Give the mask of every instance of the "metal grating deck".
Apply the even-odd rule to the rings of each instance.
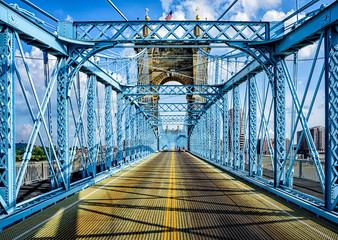
[[[251,186],[217,169],[188,153],[176,152],[162,152],[151,157],[146,160],[67,199],[7,229],[0,233],[0,239],[12,239],[17,237],[24,239],[173,239],[338,239],[338,227],[332,223],[320,219],[308,212]]]

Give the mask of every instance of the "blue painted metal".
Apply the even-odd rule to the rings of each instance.
[[[32,150],[38,135],[41,142],[45,152],[45,154],[50,165],[51,165],[51,161],[48,157],[47,151],[45,145],[39,132],[41,124],[44,126],[45,132],[48,140],[50,144],[53,144],[52,139],[49,133],[49,129],[46,123],[44,115],[45,111],[46,111],[51,94],[56,78],[54,78],[55,74],[54,75],[55,71],[53,71],[53,78],[46,90],[41,104],[40,104],[35,86],[33,80],[21,43],[19,35],[16,32],[15,35],[19,49],[24,65],[28,79],[32,92],[33,98],[35,102],[38,109],[38,113],[34,119],[31,105],[30,105],[24,85],[22,82],[20,75],[17,69],[15,70],[22,89],[24,94],[25,99],[29,109],[30,114],[33,119],[34,123],[33,129],[29,138],[25,152],[23,155],[21,164],[17,175],[17,179],[16,183],[17,185],[16,194],[18,195],[23,179],[25,171],[27,167],[28,162],[32,155]],[[63,174],[61,170],[59,169],[62,182],[65,182]],[[51,148],[55,157],[56,155],[55,148]],[[60,169],[59,163],[57,160],[57,164]],[[58,65],[55,66],[58,67]]]
[[[282,63],[280,58],[275,67],[274,92],[274,131],[275,141],[274,152],[274,187],[279,187],[277,186],[282,185],[285,179],[285,146],[286,142],[285,135],[285,77],[284,72],[282,68]]]
[[[307,121],[301,109],[298,97],[297,96],[293,83],[291,82],[291,78],[286,65],[284,61],[282,63],[283,69],[285,72],[287,82],[289,86],[290,91],[298,114],[297,121],[297,123],[299,118],[303,128],[303,132],[305,132],[305,135],[307,143],[310,149],[310,154],[314,162],[320,183],[324,192],[324,174],[321,165],[318,152],[317,151],[313,140],[308,126]],[[286,160],[284,163],[283,169],[285,169]]]
[[[294,156],[292,158],[290,161],[288,170],[287,171],[286,185],[289,187],[292,187],[293,183],[293,165],[295,161],[296,155],[298,152],[300,145],[301,141],[298,141]],[[318,82],[317,81],[316,87],[314,91],[313,97],[310,104],[308,112],[306,118],[306,120],[308,120],[312,112],[312,111],[317,94],[323,77],[324,75],[324,65],[320,74]],[[304,134],[304,131],[303,130],[299,138],[301,140]],[[296,127],[295,125],[293,131],[293,136],[296,131]],[[302,98],[305,98],[305,94],[304,97]]]
[[[140,123],[140,111],[138,108],[136,111],[136,117],[135,115],[136,121],[136,134],[135,145],[136,159],[140,159],[141,158],[140,153],[140,141],[141,131],[140,126],[141,128]]]
[[[240,101],[239,90],[239,86],[235,86],[233,89],[233,113],[232,111],[233,125],[232,127],[233,131],[233,136],[232,134],[233,140],[233,151],[232,149],[233,155],[233,165],[234,169],[242,169],[241,163],[240,148]]]
[[[112,87],[108,85],[106,86],[105,87],[105,168],[108,169],[112,167],[113,149],[113,136],[112,115]]]
[[[87,127],[88,148],[87,171],[87,176],[90,176],[95,177],[96,175],[97,153],[97,149],[96,132],[97,126],[96,105],[97,105],[96,100],[96,79],[94,75],[89,75],[87,80],[88,82],[87,108]]]
[[[194,94],[192,95],[211,96],[217,96],[222,94],[222,89],[221,85],[138,85],[134,86],[127,86],[123,87],[123,91],[125,96],[137,96],[139,97],[153,95],[187,95]]]
[[[0,115],[0,168],[1,172],[0,177],[0,203],[3,209],[8,213],[14,212],[16,205],[16,189],[15,178],[16,174],[15,165],[15,130],[14,121],[15,123],[14,114],[14,91],[15,93],[14,84],[14,67],[15,63],[14,36],[13,31],[8,28],[4,28],[0,34],[0,57],[0,106],[1,110]]]
[[[265,87],[263,87],[263,95],[264,93],[263,104],[261,98],[259,89],[258,88],[257,83],[255,80],[255,84],[257,95],[258,105],[261,116],[260,126],[258,130],[258,131],[261,135],[260,134],[261,140],[261,142],[264,143],[267,138],[268,149],[271,161],[272,171],[274,168],[273,159],[274,151],[272,147],[272,144],[268,129],[268,125],[267,122],[269,122],[272,110],[273,102],[272,100],[271,102],[269,112],[267,119],[266,120],[265,113],[265,109],[268,97],[269,89],[272,84],[268,84],[266,91],[265,92]],[[263,145],[262,143],[260,146],[260,154],[258,159],[257,168],[257,175],[262,177],[263,173],[262,160],[263,149]],[[264,84],[265,86],[265,81]]]
[[[215,107],[215,112],[216,130],[216,146],[215,144],[216,152],[216,156],[215,158],[216,162],[220,162],[222,157],[221,156],[221,122],[221,115],[220,110],[216,105]]]
[[[131,122],[130,117],[130,103],[126,101],[126,105],[124,110],[125,116],[125,142],[124,140],[125,146],[125,159],[126,161],[130,161],[130,120]]]
[[[268,138],[269,148],[272,144],[269,137],[268,128],[272,105],[267,119],[264,114],[268,92],[264,92],[265,97],[262,105],[257,86],[252,75],[265,70],[273,85],[275,145],[274,158],[274,187],[282,187],[284,192],[285,169],[287,156],[285,153],[285,79],[287,80],[308,143],[316,154],[307,124],[309,115],[305,118],[302,112],[303,102],[300,104],[295,90],[289,80],[287,71],[280,56],[286,56],[320,38],[320,32],[327,31],[326,42],[326,125],[327,133],[325,197],[326,208],[332,210],[337,204],[337,140],[336,107],[337,45],[337,30],[329,25],[338,21],[338,2],[309,15],[297,24],[282,39],[273,39],[270,32],[273,26],[263,22],[165,21],[92,22],[58,23],[57,35],[51,32],[34,17],[30,17],[22,11],[1,1],[0,6],[0,36],[1,52],[12,51],[0,57],[1,69],[0,81],[3,87],[1,91],[2,111],[0,118],[4,136],[1,140],[0,159],[3,173],[0,177],[0,203],[7,212],[14,211],[16,195],[11,192],[18,193],[37,135],[45,149],[45,143],[41,140],[40,125],[43,124],[47,135],[48,145],[54,146],[49,128],[44,118],[53,88],[53,80],[52,75],[41,105],[36,96],[35,88],[23,55],[23,59],[38,108],[38,113],[34,115],[17,69],[9,66],[10,61],[14,67],[14,44],[5,37],[13,34],[10,29],[14,29],[20,51],[24,55],[19,38],[63,59],[57,62],[55,74],[57,81],[57,151],[47,157],[49,164],[53,167],[55,157],[56,169],[50,172],[57,178],[56,185],[71,189],[70,176],[78,140],[83,153],[86,141],[82,136],[85,131],[82,119],[83,111],[87,110],[88,157],[86,169],[95,177],[96,173],[97,144],[96,140],[101,131],[99,94],[95,91],[96,83],[105,84],[105,161],[100,157],[101,163],[105,162],[105,172],[112,171],[111,165],[113,141],[117,140],[117,160],[120,166],[126,164],[122,160],[125,153],[126,161],[144,158],[156,151],[160,136],[157,132],[164,124],[189,125],[189,130],[175,139],[182,145],[186,145],[186,136],[189,132],[189,147],[191,151],[217,163],[220,155],[220,105],[223,110],[223,146],[222,163],[233,167],[235,173],[241,173],[244,168],[244,156],[241,156],[241,123],[240,113],[247,109],[240,109],[239,84],[248,80],[249,100],[249,176],[262,175],[261,161],[257,161],[257,102],[260,109],[262,138]],[[122,86],[100,67],[88,60],[100,51],[118,43],[136,43],[154,47],[158,43],[162,44],[183,43],[190,47],[194,44],[213,47],[210,43],[224,43],[243,52],[216,57],[205,54],[198,59],[213,64],[200,83],[217,85],[160,86],[141,85],[131,86]],[[34,122],[34,126],[26,153],[15,184],[14,144],[14,97],[13,68],[15,70],[31,115]],[[149,70],[147,65],[137,79],[131,72],[132,61],[147,63],[146,50],[131,59],[123,59],[122,65],[125,70],[127,83],[131,84],[138,81],[142,84],[149,84]],[[174,103],[160,104],[143,101],[147,95],[149,99],[161,95],[199,95],[205,102]],[[89,74],[87,104],[81,103],[80,88],[76,89],[72,81],[79,71]],[[229,124],[227,92],[233,89],[233,106],[232,147],[233,162],[229,164]],[[229,72],[229,61],[235,60],[235,74],[224,84],[218,84],[222,81],[223,63],[227,61],[226,71]],[[113,134],[112,117],[111,111],[112,91],[117,91],[116,134]],[[74,119],[75,130],[73,144],[69,147],[69,111]],[[249,63],[237,72],[237,60],[246,56]],[[159,115],[158,111],[175,112],[189,112],[185,115]],[[73,109],[72,94],[74,88],[79,117]],[[36,210],[45,205],[39,197],[39,207],[33,207],[33,199],[28,205]],[[288,181],[291,176],[292,158],[288,172]],[[99,143],[102,152],[102,137],[98,137]],[[7,180],[9,187],[2,187]],[[74,190],[66,190],[64,196]],[[90,182],[87,177],[82,182]],[[284,36],[284,29],[279,36]],[[281,191],[276,188],[272,191]],[[123,135],[125,144],[123,148]]]
[[[67,190],[70,185],[70,170],[69,165],[70,167],[69,154],[69,117],[68,94],[68,81],[69,83],[68,74],[68,69],[64,64],[60,68],[57,83],[57,149],[58,149],[57,153],[57,157],[61,168],[61,172],[59,174],[59,180],[60,184],[64,180],[64,185]]]
[[[131,154],[130,159],[131,161],[135,161],[136,160],[135,151],[135,132],[136,114],[136,110],[135,105],[132,105],[131,109],[130,120],[130,136]]]
[[[325,41],[325,99],[326,97],[325,106],[325,178],[325,207],[330,210],[332,210],[337,206],[338,200],[338,101],[337,103],[338,95],[338,45],[338,39],[337,26],[332,27],[327,30]]]
[[[229,119],[228,100],[228,95],[226,92],[223,96],[223,154],[222,163],[225,165],[229,165]]]
[[[249,176],[253,176],[257,174],[257,94],[256,89],[255,80],[254,76],[251,75],[248,80],[249,82],[248,86],[249,90],[249,99],[248,97],[249,105],[249,165]]]
[[[49,62],[48,55],[45,51],[43,54],[44,68],[45,88],[47,89],[49,85],[50,79],[49,66]],[[50,150],[48,155],[47,151],[46,153],[51,161],[49,172],[50,177],[50,181],[51,189],[55,189],[55,177],[54,179],[55,173],[53,167],[55,164],[53,160],[53,151]],[[53,142],[52,114],[52,107],[51,100],[49,99],[47,107],[47,115],[48,127],[48,131],[51,137]],[[53,147],[52,143],[48,145],[49,149],[52,149]],[[44,142],[42,141],[40,140],[40,142]]]
[[[113,22],[76,22],[72,23],[66,22],[59,22],[59,29],[65,31],[72,32],[72,39],[85,42],[100,42],[115,41],[119,43],[137,43],[148,42],[153,43],[176,42],[189,43],[198,41],[200,43],[213,43],[236,42],[250,41],[259,42],[269,39],[269,24],[265,22],[241,22],[209,21],[137,21],[119,22],[115,21]],[[197,27],[199,30],[199,34],[194,33]],[[161,30],[166,28],[166,31]]]
[[[122,128],[123,110],[124,106],[123,99],[123,94],[121,93],[117,93],[117,109],[116,118],[117,124],[116,122],[117,132],[117,165],[119,165],[123,158],[123,132]]]
[[[48,49],[48,52],[58,55],[66,56],[68,54],[67,51],[66,45],[56,38],[54,34],[50,32],[45,29],[38,23],[33,21],[26,16],[15,9],[5,2],[1,1],[0,6],[0,20],[1,22],[19,32],[23,32],[28,41],[32,40],[37,41],[41,48]]]
[[[289,168],[287,174],[286,183],[288,186],[292,186],[292,177],[291,175],[293,166],[300,144],[301,141],[298,142],[296,150],[294,154],[291,154],[292,144],[294,140],[295,135],[298,122],[300,118],[300,117],[299,113],[296,120],[291,132],[290,143],[286,155],[286,159],[288,156],[290,152],[290,159]],[[322,32],[321,36],[318,42],[317,48],[315,53],[313,62],[311,66],[309,77],[308,77],[303,96],[299,109],[299,111],[302,111],[309,88],[311,81],[313,77],[314,70],[317,62],[319,53],[320,51],[322,40],[324,36],[324,32]],[[319,87],[319,84],[321,80],[324,73],[324,66],[321,71],[320,75],[315,92],[317,92]],[[311,103],[309,109],[312,109],[314,98],[313,98]],[[310,115],[311,110],[309,110],[308,115],[306,118],[306,122],[307,121]],[[304,134],[304,131],[303,130],[299,139],[303,139],[302,138]],[[310,155],[314,155],[316,154],[312,154]],[[313,151],[312,147],[311,150]],[[313,95],[316,96],[316,94]],[[323,179],[323,177],[320,178]]]
[[[303,24],[287,34],[282,40],[276,43],[275,52],[276,55],[287,55],[294,52],[296,48],[297,50],[305,46],[304,42],[310,41],[311,43],[315,39],[319,39],[321,30],[331,25],[331,24],[335,24],[338,20],[338,2],[336,1],[330,5],[322,10],[309,20],[303,23]]]
[[[215,144],[216,140],[216,124],[215,107],[217,106],[213,105],[208,111],[209,111],[209,116],[210,134],[210,142],[211,146],[210,151],[211,149],[210,159],[213,159],[211,160],[216,161],[216,156],[215,152],[216,148]]]

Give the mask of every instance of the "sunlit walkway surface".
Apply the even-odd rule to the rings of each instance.
[[[48,239],[52,238],[63,239],[156,239],[306,239],[338,239],[338,229],[336,225],[325,221],[301,209],[251,186],[228,175],[187,153],[177,152],[162,152],[132,167],[49,208],[0,233],[0,239],[20,238],[25,239]]]

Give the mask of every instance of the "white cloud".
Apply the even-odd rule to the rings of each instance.
[[[259,9],[268,9],[277,7],[281,4],[281,0],[267,0],[263,1],[259,0],[242,0],[241,2],[244,9],[247,9],[252,12],[256,11]]]
[[[65,20],[66,21],[73,22],[73,18],[69,15],[68,14]]]
[[[163,9],[165,9],[163,10],[167,12],[171,10],[170,8],[171,4],[172,6],[173,0],[161,0],[162,6]]]
[[[291,14],[291,12],[287,13],[285,13],[282,11],[278,11],[274,9],[272,10],[270,10],[265,13],[262,18],[262,21],[280,21],[284,19],[287,15]]]
[[[250,15],[249,17],[248,13],[244,12],[238,12],[237,14],[232,16],[231,19],[233,21],[249,21],[250,19]]]
[[[316,50],[317,46],[317,44],[313,44],[309,45],[303,48],[299,51],[299,58],[308,58],[312,56]]]
[[[19,138],[17,138],[17,142],[22,141],[27,142],[31,134],[33,127],[31,124],[27,123],[22,125],[21,125],[17,131],[20,130],[18,131],[22,134],[20,134]]]
[[[198,13],[201,20],[214,20],[218,18],[233,1],[231,0],[185,0],[181,1],[165,0],[161,0],[162,4],[162,7],[164,11],[160,19],[160,20],[164,20],[170,10],[174,11],[173,12],[173,20],[194,20],[197,14],[196,10],[197,6],[200,10]],[[263,1],[255,0],[239,0],[232,8],[223,18],[223,20],[229,20],[246,21],[251,20],[257,18],[258,13],[262,10],[270,12],[268,11],[274,10],[276,14],[278,12],[275,9],[280,7],[281,3],[281,0],[267,0]],[[268,14],[274,14],[272,11]]]
[[[135,50],[132,48],[127,47],[123,49],[120,54],[122,56],[126,56],[130,57],[135,55]]]

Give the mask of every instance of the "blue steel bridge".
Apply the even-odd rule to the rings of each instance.
[[[0,1],[0,239],[44,239],[111,238],[132,239],[338,239],[338,19],[338,1],[321,7],[317,0],[309,1],[297,11],[280,22],[264,22],[206,21],[202,20],[182,21],[132,21],[98,21],[74,22],[60,21],[37,6],[25,0],[20,6]],[[28,141],[21,156],[16,152],[18,123],[30,124]],[[32,167],[35,146],[40,146],[46,160],[45,168]],[[321,143],[313,133],[313,115],[320,119],[325,130]],[[298,57],[298,52],[309,46],[315,49],[310,58],[304,60]],[[32,46],[42,52],[42,58],[35,59],[24,53]],[[301,165],[302,142],[306,143],[308,159]],[[117,54],[121,48],[129,48],[135,53],[128,56]],[[39,181],[27,181],[33,171]],[[313,177],[303,177],[310,171]],[[36,75],[37,65],[41,71]]]

